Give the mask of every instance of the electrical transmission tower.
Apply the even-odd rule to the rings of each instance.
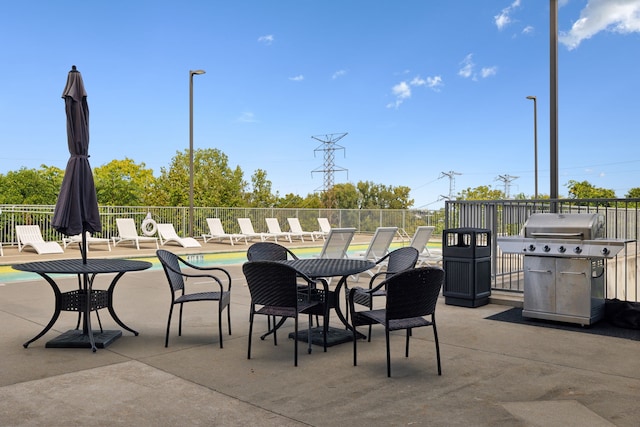
[[[510,198],[510,192],[511,182],[520,177],[516,176],[512,176],[507,174],[505,175],[500,175],[495,179],[501,181],[504,183],[505,191],[505,198],[508,199]]]
[[[450,200],[455,200],[455,175],[460,175],[462,174],[454,171],[450,171],[448,172],[441,172],[441,174],[439,178],[448,177],[449,179],[449,193],[447,199]]]
[[[324,163],[322,167],[314,169],[312,173],[320,172],[324,173],[324,185],[322,189],[324,191],[330,190],[334,184],[334,173],[345,171],[348,173],[347,169],[335,165],[335,150],[345,150],[345,147],[335,144],[349,133],[338,133],[314,136],[312,138],[321,142],[323,144],[314,149],[314,154],[319,151],[323,151]]]

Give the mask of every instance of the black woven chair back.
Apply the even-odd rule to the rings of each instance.
[[[272,242],[259,242],[250,246],[247,252],[247,259],[250,261],[277,261],[291,259],[298,259],[290,250],[283,246]]]
[[[444,281],[444,270],[438,267],[423,267],[405,271],[394,275],[385,281],[387,286],[386,307],[387,320],[400,319],[430,315],[435,312],[436,305],[440,291]]]
[[[253,304],[269,306],[286,307],[297,307],[298,295],[296,280],[297,275],[296,270],[286,265],[270,261],[252,261],[243,264],[243,272],[245,276]]]
[[[414,268],[419,256],[418,250],[412,247],[402,247],[389,253],[388,258],[387,271],[389,272],[385,278],[389,278],[394,274],[409,269]]]
[[[169,283],[171,287],[174,292],[179,291],[184,289],[184,283],[183,276],[177,272],[181,271],[177,255],[165,250],[158,250],[156,253],[162,265]]]

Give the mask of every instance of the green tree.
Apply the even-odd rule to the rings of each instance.
[[[350,183],[345,183],[343,184],[336,184],[330,189],[322,193],[321,198],[324,207],[332,207],[340,209],[359,209],[359,196],[356,187]]]
[[[194,206],[215,206],[238,207],[244,205],[244,192],[247,185],[243,178],[243,173],[239,166],[232,170],[228,163],[228,157],[218,149],[194,149]],[[189,206],[189,150],[187,149],[182,152],[177,152],[168,168],[161,168],[161,175],[157,178],[153,197],[155,204],[165,206]]]
[[[395,187],[378,184],[368,181],[360,181],[357,185],[360,201],[360,209],[406,209],[413,205],[414,201],[409,198],[410,188],[405,186],[401,186]]]
[[[480,186],[473,188],[470,187],[458,193],[457,198],[459,200],[500,200],[505,198],[505,195],[503,191],[496,189],[492,189],[490,185],[488,186]]]
[[[301,208],[318,209],[323,207],[322,201],[319,193],[309,193],[304,199],[301,205],[300,206]]]
[[[280,208],[302,208],[304,204],[305,199],[298,195],[292,193],[288,193],[283,197],[279,197],[275,203],[275,207]]]
[[[18,204],[51,205],[56,203],[58,194],[60,189],[64,172],[62,169],[52,166],[41,165],[40,169],[28,169],[23,167],[16,171],[10,171],[5,175],[0,174],[0,204]]]
[[[247,204],[251,207],[273,207],[276,203],[278,196],[272,194],[271,190],[272,186],[272,182],[268,180],[266,171],[259,169],[254,172],[251,178],[251,191],[247,195]]]
[[[115,206],[133,206],[148,205],[151,200],[155,181],[152,170],[145,167],[144,163],[136,164],[132,159],[126,158],[123,160],[115,160],[93,169],[98,202],[99,204]]]
[[[575,199],[616,198],[614,190],[596,187],[587,181],[579,181],[571,180],[566,184],[569,192],[569,198]]]
[[[625,198],[640,198],[640,187],[636,187],[632,188],[626,193]]]

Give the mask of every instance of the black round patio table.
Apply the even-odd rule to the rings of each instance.
[[[138,332],[124,324],[116,314],[113,308],[113,292],[118,281],[126,272],[146,270],[152,266],[151,262],[119,259],[87,259],[85,264],[81,259],[66,259],[50,261],[33,262],[11,265],[14,269],[22,271],[36,273],[46,280],[52,288],[55,296],[55,310],[50,321],[38,335],[23,344],[25,348],[31,343],[43,336],[55,323],[59,316],[61,311],[78,311],[78,321],[75,329],[67,331],[60,336],[46,343],[47,348],[90,348],[95,352],[97,347],[104,348],[123,334],[120,330],[107,331],[102,329],[99,315],[100,332],[92,331],[90,316],[91,311],[107,308],[110,314],[117,324],[137,336]],[[78,276],[78,289],[62,293],[51,274],[72,274]],[[94,279],[99,274],[117,273],[107,290],[96,290],[92,289]],[[83,329],[79,328],[82,319]]]
[[[334,291],[330,291],[330,294],[326,296],[326,303],[335,310],[337,316],[344,325],[346,329],[342,330],[334,328],[330,328],[329,334],[332,342],[326,344],[329,346],[349,341],[353,339],[352,329],[341,310],[338,297],[349,276],[361,273],[375,267],[375,262],[369,260],[345,258],[338,259],[326,258],[307,258],[294,260],[278,261],[289,266],[311,278],[334,277],[341,277]],[[317,345],[324,345],[323,341],[322,328],[313,328],[311,332],[311,341]],[[306,335],[301,331],[298,335],[298,340],[307,341]]]

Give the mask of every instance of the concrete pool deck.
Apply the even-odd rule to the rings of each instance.
[[[358,366],[353,367],[351,343],[330,347],[326,353],[314,345],[311,355],[300,345],[299,366],[293,367],[293,344],[285,335],[293,328],[290,321],[283,328],[277,347],[269,337],[263,342],[256,336],[267,327],[263,319],[256,319],[251,360],[247,360],[249,295],[239,263],[226,265],[233,278],[231,309],[232,336],[224,335],[224,349],[219,348],[214,306],[205,302],[185,307],[183,337],[177,337],[177,325],[172,328],[168,348],[163,347],[169,301],[168,286],[161,269],[125,274],[116,289],[114,307],[122,320],[141,332],[137,337],[127,332],[106,349],[47,349],[44,342],[75,326],[76,314],[64,312],[51,331],[25,349],[21,344],[42,330],[52,313],[53,296],[49,285],[40,278],[3,284],[0,293],[0,425],[19,426],[141,425],[146,426],[197,425],[333,426],[337,425],[522,426],[637,426],[640,415],[640,342],[636,341],[485,319],[510,307],[493,303],[477,308],[450,306],[440,300],[437,311],[443,375],[437,376],[432,330],[425,328],[414,330],[409,358],[404,358],[404,335],[392,334],[392,378],[386,378],[384,332],[374,327],[372,341],[358,343]],[[155,248],[129,252],[120,246],[111,252],[95,249],[89,256],[154,257]],[[71,289],[77,285],[75,277],[59,278],[60,288]],[[118,329],[105,310],[100,315],[105,329]],[[19,254],[21,261],[45,260],[45,256]],[[111,278],[97,278],[95,287],[103,287]],[[171,245],[171,250],[186,256],[191,252]],[[296,252],[304,246],[285,244]],[[5,259],[14,255],[5,247]],[[247,250],[243,244],[232,249]],[[339,326],[334,315],[330,323]],[[67,257],[75,251],[67,248]]]

